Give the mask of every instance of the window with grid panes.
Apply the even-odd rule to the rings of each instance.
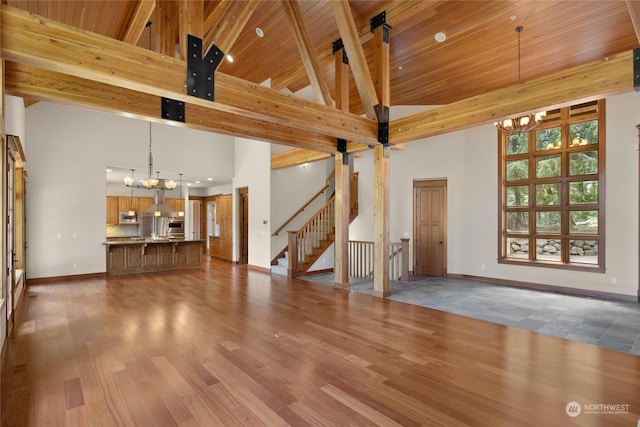
[[[499,131],[500,227],[499,250],[499,262],[550,267],[604,271],[604,247],[605,117],[605,100],[601,100],[550,111],[541,125],[529,132],[517,135],[506,135]]]

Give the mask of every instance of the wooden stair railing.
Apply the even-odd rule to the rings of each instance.
[[[288,232],[288,246],[280,253],[283,254],[287,249],[289,253],[288,266],[288,276],[292,278],[306,272],[311,266],[333,242],[335,238],[335,196],[332,196],[326,204],[298,230]],[[358,174],[354,173],[351,178],[350,183],[350,187],[351,195],[350,199],[349,216],[351,221],[357,216],[358,210],[358,182]]]
[[[328,189],[331,187],[332,181],[335,176],[335,171],[332,171],[326,180],[325,186],[322,188],[304,204],[273,233],[272,232],[272,236],[276,236],[290,223],[310,205],[321,195]]]
[[[369,279],[373,279],[374,271],[373,265],[374,253],[374,242],[370,241],[349,241],[349,276]],[[402,238],[400,243],[390,243],[389,258],[389,279],[394,281],[409,282],[409,258],[409,238]]]

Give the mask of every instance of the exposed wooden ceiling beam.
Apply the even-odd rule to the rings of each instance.
[[[375,119],[376,117],[374,106],[378,105],[378,100],[372,77],[368,69],[367,61],[364,52],[360,43],[360,38],[358,32],[349,4],[347,0],[336,0],[329,2],[334,13],[342,41],[346,51],[353,74],[354,80],[363,105],[366,116],[371,119]]]
[[[271,167],[273,170],[280,169],[296,165],[313,162],[326,159],[332,156],[329,154],[303,149],[295,148],[279,153],[271,154]]]
[[[125,30],[122,40],[123,41],[130,44],[136,45],[140,39],[146,25],[150,20],[152,14],[156,6],[156,0],[138,0],[135,10]]]
[[[637,40],[640,42],[640,1],[634,0],[625,0],[629,11],[630,18],[632,22],[635,32]]]
[[[222,111],[308,131],[365,143],[374,143],[377,139],[377,125],[374,121],[289,95],[249,82],[220,73],[215,74],[215,102],[189,96],[185,92],[186,62],[165,56],[112,39],[73,28],[2,4],[2,56],[6,59],[64,73],[145,93],[180,100],[188,104],[196,104],[214,111]]]
[[[390,144],[403,143],[493,122],[513,115],[566,106],[584,100],[596,99],[612,94],[633,90],[633,52],[629,51],[607,58],[574,67],[526,82],[463,100],[390,122]]]
[[[214,44],[226,54],[229,54],[232,47],[235,42],[259,3],[259,1],[248,0],[250,1],[220,1],[214,10],[205,20],[204,26],[205,34],[203,44],[206,53]]]
[[[27,65],[6,61],[6,93],[17,96],[76,105],[95,110],[160,122],[167,122],[160,118],[161,101],[159,96],[137,92],[53,71],[40,69]],[[214,111],[192,104],[186,104],[186,121],[184,126],[192,128],[234,136],[249,137],[255,139],[330,153],[335,151],[335,138],[310,132],[304,132],[259,120],[246,118],[221,111]]]
[[[309,80],[317,101],[325,105],[332,106],[333,104],[329,88],[324,78],[309,36],[305,26],[300,7],[297,0],[281,0],[282,6],[294,32],[294,36],[298,50],[302,59],[303,65],[307,73]]]
[[[390,141],[393,147],[434,136],[494,122],[503,118],[526,112],[533,112],[544,108],[550,109],[568,105],[584,100],[597,99],[609,95],[633,90],[633,52],[629,51],[606,59],[585,64],[523,83],[426,111],[390,122]],[[282,168],[304,163],[305,154],[297,150],[288,150],[272,156],[272,165]],[[349,146],[349,152],[358,152],[367,147]],[[316,160],[322,160],[330,156],[317,154],[312,157]]]
[[[394,26],[417,13],[423,16],[434,16],[436,13],[436,9],[430,6],[431,2],[419,1],[397,1],[386,4],[384,8],[376,11],[370,18],[384,11],[386,12],[386,20],[389,25]],[[305,71],[298,67],[294,67],[285,71],[281,74],[272,76],[271,81],[271,87],[275,89],[291,88],[290,87],[298,84],[297,82],[305,79]],[[370,30],[370,20],[366,19],[358,23],[357,22],[360,46],[373,39],[373,35]],[[332,55],[331,49],[323,45],[314,52],[320,64],[324,64],[329,62]]]

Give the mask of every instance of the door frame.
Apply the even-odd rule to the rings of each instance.
[[[245,212],[244,207],[244,203],[246,199],[247,206],[249,199],[249,192],[248,187],[237,188],[237,196],[238,194],[237,204],[238,222],[237,220],[238,230],[238,264],[248,264],[248,249],[249,241],[248,243],[249,235],[249,212],[248,207]]]
[[[414,270],[413,274],[417,274],[415,267],[417,266],[417,255],[419,248],[419,236],[417,224],[417,205],[416,201],[417,197],[417,189],[421,187],[444,187],[443,200],[443,237],[442,270],[442,277],[447,277],[448,275],[447,265],[448,261],[447,256],[447,216],[448,218],[447,202],[448,182],[447,178],[433,178],[431,179],[414,179],[412,185],[413,207],[412,211],[413,227],[413,264]]]

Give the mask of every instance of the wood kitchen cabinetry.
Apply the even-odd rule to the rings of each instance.
[[[220,196],[217,200],[217,209],[220,226],[220,235],[209,237],[210,256],[219,258],[230,261],[232,260],[232,194]]]
[[[146,211],[146,210],[154,204],[154,198],[152,197],[139,197],[138,200],[139,211],[142,212]]]
[[[138,211],[140,210],[139,205],[139,197],[118,197],[119,212],[125,212],[131,210]]]
[[[119,213],[134,210],[137,212],[144,212],[154,204],[154,197],[138,197],[114,196],[107,196],[106,223],[108,225],[117,225],[119,222]],[[184,212],[184,200],[179,198],[167,198],[165,201],[166,205],[171,209],[177,212]]]
[[[165,202],[168,207],[174,211],[179,212],[184,212],[184,199],[176,198],[167,198],[166,197]]]
[[[106,225],[114,225],[118,224],[119,220],[119,198],[114,196],[107,196],[106,201],[107,201],[106,206]]]
[[[106,247],[107,275],[117,275],[143,273],[195,268],[201,268],[203,240],[159,241],[131,241],[115,241],[107,242]]]

